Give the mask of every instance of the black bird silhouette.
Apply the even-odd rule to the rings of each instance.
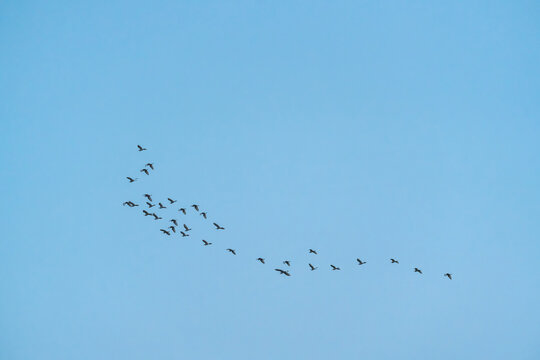
[[[153,163],[148,163],[144,166],[147,166],[151,168],[153,170],[154,170]]]
[[[168,230],[160,229],[160,231],[161,231],[165,234],[169,236],[170,236],[170,232],[166,231]]]
[[[199,205],[195,204],[191,205],[191,207],[192,207],[197,211],[199,211]]]
[[[291,276],[289,272],[281,269],[274,269],[274,270],[279,272],[279,273],[287,276]]]
[[[395,263],[399,264],[400,263],[396,260],[392,258],[390,259],[391,261],[391,263]]]
[[[149,208],[151,208],[155,206],[155,204],[151,204],[150,202],[146,202],[146,204],[147,204]]]
[[[173,226],[169,226],[169,227],[175,234],[176,230],[175,232],[175,227]]]
[[[234,255],[236,255],[236,253],[234,249],[233,249],[227,248],[229,249],[225,249]]]
[[[332,267],[332,270],[342,270],[340,268],[333,265],[329,265]]]
[[[155,220],[159,220],[163,218],[161,217],[160,217],[154,213],[151,214],[154,216]]]
[[[124,202],[123,205],[123,206],[128,205],[130,207],[135,207],[140,205],[134,203],[131,201],[126,201],[128,202]]]
[[[131,183],[136,181],[137,180],[139,179],[137,178],[126,177],[129,181]]]
[[[319,268],[314,266],[310,263],[308,264],[312,272],[313,271],[317,269]]]
[[[174,200],[170,198],[168,198],[168,200],[170,203],[171,204],[175,203],[176,202],[178,201],[176,200]]]
[[[309,253],[317,254],[317,251],[313,250],[314,249],[309,249]]]
[[[364,262],[358,258],[356,259],[358,263],[358,265],[362,265],[366,263],[367,262]]]
[[[149,173],[147,169],[141,169],[140,172],[143,172],[147,175],[149,175]]]
[[[223,230],[226,228],[222,227],[216,223],[214,222],[213,224],[216,228],[217,230],[221,230],[219,229]]]
[[[290,261],[286,260],[282,262],[284,263],[282,264],[287,264],[285,265],[290,266]]]
[[[160,209],[164,209],[167,207],[165,206],[164,206],[160,201],[158,204]]]
[[[182,237],[187,237],[191,235],[184,233],[186,232],[181,231],[180,233],[182,234]]]
[[[193,230],[186,225],[187,224],[183,224],[183,226],[186,232],[191,231],[189,230]]]
[[[201,212],[200,215],[201,215],[205,218],[203,219],[207,219],[207,213],[205,212]]]
[[[143,196],[147,198],[150,202],[152,202],[152,198],[150,194],[144,194]]]
[[[144,214],[144,216],[148,216],[151,215],[148,211],[144,210],[142,210]]]
[[[452,279],[452,274],[448,273],[444,274],[444,276],[448,277],[451,281]]]
[[[260,258],[255,259],[261,262],[263,264],[265,264],[265,262],[264,258],[262,258],[258,257]]]
[[[138,151],[143,151],[148,149],[142,147],[141,145],[137,145],[138,149]]]
[[[422,274],[422,271],[419,269],[415,267],[414,270],[414,272],[418,272],[418,273]]]
[[[171,219],[170,222],[171,222],[176,226],[178,226],[177,220],[175,219]]]
[[[181,208],[177,211],[179,211],[183,212],[184,216],[186,213],[186,212],[185,208]]]
[[[202,240],[204,246],[212,245],[212,243],[205,241],[207,240]]]

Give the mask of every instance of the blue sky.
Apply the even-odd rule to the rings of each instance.
[[[392,359],[540,359],[540,226],[540,200],[539,3],[534,1],[476,1],[472,2],[302,1],[95,1],[4,1],[0,7],[0,110],[3,195],[0,244],[0,359]],[[192,211],[182,219],[172,208],[162,212],[164,218],[175,217],[193,227],[191,238],[160,235],[161,225],[120,204],[128,199],[142,204],[145,191],[161,201],[173,196],[182,206],[197,203],[210,214],[207,222]],[[286,259],[292,260],[291,278],[272,271]],[[149,177],[137,172],[148,160],[157,168]],[[211,220],[226,226],[225,232],[212,229]],[[138,176],[140,181],[129,185],[124,176]],[[238,250],[236,258],[224,251],[229,246]],[[355,263],[357,256],[369,262],[361,268]],[[329,263],[339,265],[343,271],[329,271]],[[148,152],[136,152],[136,144],[147,146]],[[306,254],[309,247],[319,250],[318,256]],[[452,281],[442,278],[445,271],[455,275]],[[424,275],[413,274],[413,266],[423,269]],[[308,272],[308,261],[320,267]],[[201,238],[214,243],[203,248]],[[266,257],[266,266],[254,259]],[[390,265],[391,256],[401,264]]]

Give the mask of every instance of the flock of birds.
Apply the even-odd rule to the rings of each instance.
[[[145,193],[143,195],[147,209],[143,209],[142,212],[145,217],[151,217],[156,221],[164,219],[151,209],[157,206],[157,209],[164,209],[174,205],[178,201],[168,197],[165,205],[161,202],[155,203],[151,194]],[[160,229],[161,233],[167,236],[171,236],[174,234],[179,234],[183,237],[189,237],[191,229],[188,225],[184,223],[180,227],[177,219],[172,218]],[[140,172],[148,176],[154,169],[154,163],[146,163]],[[204,211],[200,211],[200,206],[197,204],[192,204],[190,207],[204,219],[208,219],[208,214]],[[290,271],[275,267],[275,271],[282,275],[291,276]],[[133,201],[126,201],[122,204],[132,208],[141,206]],[[213,225],[217,231],[226,229],[214,221]],[[187,215],[188,209],[180,207],[177,212]],[[214,244],[206,240],[202,239],[202,246],[210,246]],[[341,271],[340,267],[330,264],[331,271]],[[224,250],[233,255],[237,255],[235,249],[228,248]],[[287,269],[291,267],[291,260],[284,260],[282,263],[287,266]],[[319,268],[308,262],[309,270],[314,271]],[[127,179],[131,184],[140,178],[129,177],[128,175]],[[366,264],[367,262],[357,258],[356,261],[359,266]],[[390,257],[390,264],[399,264],[399,261]],[[313,249],[309,249],[308,254],[318,255],[317,251]],[[264,258],[260,257],[255,260],[262,264],[266,263]],[[452,280],[452,273],[446,273],[442,276]],[[414,273],[423,274],[421,269],[414,267]],[[148,150],[137,144],[139,152]]]

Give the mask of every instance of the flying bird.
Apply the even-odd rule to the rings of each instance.
[[[143,168],[143,169],[140,170],[140,172],[144,172],[146,175],[150,175],[149,174],[148,170]]]
[[[181,208],[177,211],[179,211],[183,212],[184,216],[186,213],[186,209],[185,208]]]
[[[126,177],[129,181],[131,183],[135,182],[135,181],[139,179],[137,178]]]
[[[207,213],[205,212],[201,212],[200,215],[201,215],[205,218],[203,219],[207,219]]]
[[[151,214],[154,216],[155,220],[159,220],[163,218],[161,217],[160,217],[154,213]]]
[[[260,263],[265,264],[265,262],[264,258],[259,258],[261,257],[257,258],[256,260],[262,262]]]
[[[176,200],[174,200],[170,198],[168,198],[168,200],[170,203],[171,204],[175,203],[176,202],[178,201]]]
[[[313,250],[314,249],[309,249],[309,253],[317,254],[317,251]]]
[[[164,206],[160,201],[158,204],[160,209],[164,209],[167,207],[165,206]]]
[[[123,205],[123,206],[128,205],[130,207],[135,207],[140,205],[134,203],[131,201],[126,201],[128,202],[124,202]]]
[[[191,231],[189,230],[193,230],[186,225],[187,224],[183,224],[183,226],[186,232]]]
[[[148,149],[142,147],[141,145],[137,145],[138,149],[138,151],[144,151]]]
[[[225,249],[234,255],[236,255],[236,253],[234,249],[233,249],[227,248],[229,249]]]
[[[193,207],[198,213],[199,209],[199,205],[195,204],[191,205],[191,207]]]
[[[286,260],[282,262],[284,263],[282,264],[287,264],[285,265],[290,266],[290,261]]]
[[[146,204],[147,204],[149,208],[151,208],[155,206],[155,204],[151,204],[150,202],[146,202]]]
[[[226,228],[222,227],[216,223],[214,222],[213,224],[216,228],[216,230],[221,230],[219,229],[223,230]]]
[[[396,260],[392,258],[390,259],[391,261],[391,263],[395,263],[399,264],[400,263]]]
[[[340,268],[333,265],[329,265],[332,267],[332,270],[342,270]]]
[[[212,243],[205,241],[207,240],[202,240],[204,246],[212,245]]]
[[[187,237],[191,235],[184,233],[186,232],[181,231],[180,233],[182,234],[182,237]]]
[[[147,166],[153,170],[154,170],[153,163],[148,163],[144,166]]]
[[[144,210],[142,210],[144,214],[144,216],[148,216],[151,215],[148,211]]]
[[[169,226],[169,227],[175,234],[176,230],[175,232],[175,227],[173,226]]]
[[[314,266],[310,263],[308,264],[312,272],[313,271],[317,269],[319,268]]]
[[[414,272],[419,272],[417,273],[423,274],[421,270],[415,267],[414,270]]]
[[[362,265],[366,263],[367,262],[364,262],[358,258],[356,259],[358,263],[358,265]]]
[[[444,274],[444,276],[448,277],[451,281],[452,279],[452,274],[448,273]]]
[[[274,269],[274,270],[279,272],[279,273],[287,276],[291,276],[289,272],[281,269]]]
[[[177,220],[175,219],[171,219],[170,222],[171,222],[176,226],[178,226]]]
[[[160,231],[161,231],[165,234],[169,236],[170,236],[170,232],[166,231],[168,230],[160,229]]]
[[[143,196],[147,198],[150,202],[152,202],[152,198],[150,194],[144,194]]]

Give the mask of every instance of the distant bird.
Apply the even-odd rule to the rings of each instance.
[[[129,181],[131,183],[135,182],[135,181],[139,179],[137,178],[126,177]]]
[[[191,235],[184,233],[186,232],[181,231],[180,232],[182,236],[183,237],[187,237]]]
[[[212,245],[212,243],[205,241],[207,240],[202,240],[204,246]]]
[[[148,163],[144,165],[147,166],[153,170],[154,170],[153,163]]]
[[[313,250],[314,249],[309,249],[309,253],[317,254],[317,251]]]
[[[137,145],[138,149],[138,151],[144,151],[148,149],[142,147],[141,145]]]
[[[391,261],[391,263],[395,263],[399,264],[400,263],[396,260],[392,258],[390,259]]]
[[[123,205],[123,206],[128,205],[130,207],[135,207],[140,205],[134,203],[131,201],[126,201],[128,202],[124,202]]]
[[[151,208],[155,206],[155,204],[151,204],[150,202],[146,202],[146,204],[147,204],[149,208]]]
[[[140,170],[140,172],[144,172],[146,175],[150,175],[149,174],[148,170],[143,168],[143,169]]]
[[[282,262],[284,263],[282,264],[287,264],[285,265],[290,266],[290,261],[286,260]]]
[[[144,210],[142,210],[144,214],[144,216],[148,216],[151,215],[148,211]]]
[[[205,212],[201,212],[200,215],[202,215],[204,219],[207,219],[207,213]]]
[[[186,232],[191,231],[189,230],[193,230],[186,225],[187,224],[183,224],[183,226]]]
[[[177,220],[175,219],[171,219],[170,222],[171,222],[176,226],[178,226]]]
[[[160,201],[158,204],[160,209],[164,209],[167,207],[165,206],[164,206]]]
[[[223,230],[226,228],[222,227],[216,223],[214,222],[213,224],[216,228],[216,230]]]
[[[233,249],[227,248],[229,249],[225,249],[234,255],[236,255],[236,253],[234,249]]]
[[[448,277],[451,281],[452,279],[452,274],[448,273],[444,274],[444,276]]]
[[[312,272],[313,271],[317,269],[319,268],[314,266],[310,263],[308,264]]]
[[[150,202],[152,202],[152,198],[150,194],[144,194],[143,196],[147,198]]]
[[[264,258],[259,258],[261,257],[257,258],[256,260],[262,262],[260,263],[265,264],[265,262]]]
[[[332,270],[342,270],[340,268],[333,265],[329,265],[332,267]]]
[[[185,208],[181,208],[177,211],[179,211],[183,212],[184,216],[186,213],[186,209]]]
[[[191,207],[193,207],[198,213],[199,209],[199,205],[195,204],[191,205]]]
[[[279,272],[279,273],[287,276],[291,276],[289,272],[281,269],[274,269],[274,270]]]
[[[155,220],[159,220],[163,218],[161,217],[160,217],[154,213],[151,214],[154,216]]]
[[[419,269],[415,267],[414,270],[414,272],[418,272],[418,273],[422,274],[422,271]]]
[[[160,231],[161,231],[165,234],[169,236],[170,236],[170,232],[166,231],[168,230],[160,229]]]
[[[356,259],[358,263],[358,265],[362,265],[366,263],[367,262],[364,262],[358,258]]]
[[[170,198],[168,198],[168,200],[170,203],[171,204],[175,203],[176,202],[178,201],[176,200],[174,200]]]
[[[175,227],[173,226],[169,226],[169,227],[175,234],[176,230],[175,232]]]

